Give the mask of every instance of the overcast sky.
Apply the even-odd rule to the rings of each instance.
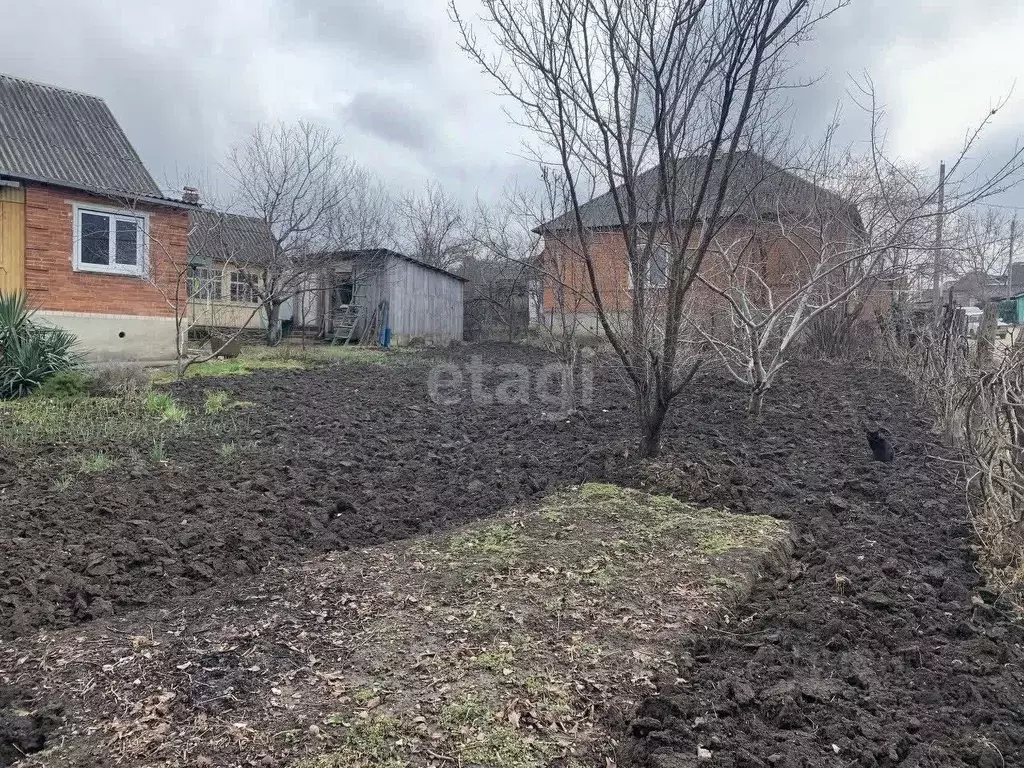
[[[522,136],[502,112],[502,100],[459,50],[443,0],[51,0],[0,0],[0,71],[92,93],[105,98],[156,179],[164,185],[187,176],[214,176],[229,146],[260,121],[310,119],[328,123],[343,136],[348,153],[396,186],[414,186],[434,178],[462,197],[493,196],[508,178],[533,171],[519,156]],[[870,72],[887,107],[892,148],[909,159],[932,165],[954,154],[966,131],[992,104],[1018,86],[1009,106],[1001,113],[984,146],[989,153],[1007,149],[1024,131],[1024,4],[1016,0],[853,0],[852,6],[828,21],[803,51],[802,70],[822,77],[811,91],[799,93],[796,131],[811,134],[820,129],[846,92],[852,75]],[[476,0],[462,0],[469,11]]]

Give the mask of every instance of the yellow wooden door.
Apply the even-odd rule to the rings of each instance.
[[[21,293],[25,292],[25,217],[24,188],[0,185],[0,294]]]

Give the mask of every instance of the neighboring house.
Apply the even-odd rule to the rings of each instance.
[[[826,212],[837,242],[847,242],[862,235],[864,227],[855,208],[835,195],[751,152],[740,153],[729,183],[720,220],[727,221],[703,264],[706,271],[717,268],[713,251],[719,242],[742,243],[752,259],[758,259],[761,279],[779,296],[796,284],[804,256],[791,240],[779,235],[782,217],[806,219]],[[544,249],[536,261],[541,275],[540,317],[534,319],[557,329],[563,312],[585,331],[600,332],[591,285],[580,251],[574,214],[570,211],[537,229],[544,237]],[[612,322],[628,322],[634,284],[627,256],[626,237],[610,191],[581,206],[580,212],[600,296]],[[663,209],[657,207],[660,170],[652,167],[637,179],[637,225],[642,237],[664,238]],[[690,200],[706,165],[706,157],[680,158],[676,172],[676,211],[683,224],[694,219],[698,224],[696,237],[700,237],[700,224],[707,212],[694,210]],[[654,296],[667,286],[668,249],[657,247],[656,239],[644,281]],[[722,322],[723,301],[695,284],[690,298],[705,307],[711,323]],[[709,189],[717,190],[724,158],[715,162]]]
[[[177,277],[172,265],[186,263],[190,205],[164,197],[102,98],[0,74],[0,292],[25,292],[37,318],[75,333],[89,359],[170,360],[176,356],[176,329],[173,299]]]
[[[971,271],[945,286],[945,296],[951,296],[954,305],[960,307],[973,307],[984,308],[985,304],[992,300],[999,301],[1005,299],[1008,293],[1007,280],[1005,276],[989,274],[981,271]]]
[[[189,234],[189,328],[194,329],[266,329],[267,314],[261,308],[252,286],[259,284],[261,273],[274,254],[274,239],[269,227],[262,219],[198,208],[190,213],[191,226]]]
[[[1010,264],[1006,274],[1003,276],[1007,284],[1007,293],[1012,296],[1024,294],[1024,263],[1019,263],[1015,262]]]
[[[384,329],[390,329],[392,343],[400,344],[418,341],[436,344],[446,344],[463,339],[463,311],[465,278],[406,255],[384,248],[321,254],[317,261],[331,264],[306,282],[295,301],[292,315],[295,326],[318,330],[327,338],[339,343],[370,338],[379,338]]]

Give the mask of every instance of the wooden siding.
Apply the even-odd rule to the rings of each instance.
[[[419,337],[440,342],[461,341],[463,337],[463,283],[456,278],[405,260],[393,257],[388,265],[390,325],[393,337],[400,342]]]
[[[3,185],[0,189],[0,294],[21,293],[25,292],[25,193],[23,188]]]

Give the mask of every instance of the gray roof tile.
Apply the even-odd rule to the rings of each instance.
[[[737,153],[735,165],[727,189],[722,215],[754,218],[777,213],[780,206],[790,212],[810,210],[811,205],[828,205],[835,211],[844,210],[855,215],[850,206],[837,196],[786,170],[782,169],[756,153],[745,151]],[[678,159],[675,182],[678,215],[692,219],[694,204],[707,164],[706,156],[695,156]],[[582,205],[580,212],[585,229],[622,226],[613,197],[609,191]],[[638,224],[653,224],[660,180],[657,166],[637,176]],[[575,220],[571,211],[543,225],[542,230],[556,231],[575,228]],[[722,155],[713,165],[707,196],[714,198],[720,184],[725,163]],[[657,217],[664,223],[665,209],[661,207]],[[703,209],[696,217],[701,218],[709,212]]]
[[[274,254],[274,238],[264,219],[203,209],[190,212],[189,256],[192,261],[213,261],[222,262],[233,261],[240,264],[262,265],[269,264]]]
[[[161,192],[104,101],[97,97],[0,74],[0,175],[49,183],[92,191],[160,198]]]

